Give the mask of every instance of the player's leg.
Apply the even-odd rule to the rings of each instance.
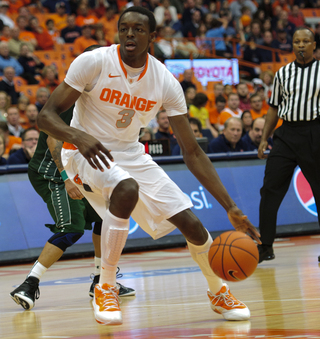
[[[274,259],[273,244],[276,234],[277,214],[282,201],[288,190],[294,170],[297,164],[293,150],[282,140],[283,128],[281,126],[282,130],[275,133],[274,145],[267,159],[263,184],[260,193],[261,197],[259,209],[259,227],[262,245],[258,245],[259,255],[259,263],[265,260],[269,260]]]
[[[99,283],[100,279],[101,259],[101,232],[102,222],[95,222],[92,235],[92,239],[94,247],[94,255],[95,270],[93,275],[92,276],[92,283],[90,287],[89,294],[90,297],[94,297],[94,289],[95,285]],[[127,287],[121,284],[117,281],[117,283],[116,283],[119,288],[119,296],[124,297],[130,296],[134,296],[136,293],[134,289],[129,287]],[[116,278],[122,278],[122,274],[119,273],[120,269],[118,266]]]
[[[24,282],[10,293],[10,295],[14,301],[25,309],[29,310],[34,308],[35,300],[39,298],[39,281],[48,268],[59,259],[67,248],[75,243],[83,234],[86,223],[84,218],[85,204],[80,200],[72,200],[65,190],[63,181],[60,183],[44,180],[36,173],[29,171],[29,177],[32,184],[47,204],[48,209],[55,223],[54,225],[49,225],[54,234],[45,245],[38,259],[34,264]]]
[[[215,275],[210,266],[208,258],[208,252],[213,241],[211,235],[204,227],[200,221],[190,209],[180,212],[167,220],[172,223],[178,228],[187,240],[188,248],[193,259],[199,266],[208,283],[209,289],[207,293],[210,300],[211,307],[215,312],[220,314],[227,320],[246,320],[250,318],[250,312],[247,306],[232,295],[227,285],[222,283],[221,279]]]

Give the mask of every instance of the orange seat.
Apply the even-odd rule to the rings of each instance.
[[[280,62],[283,63],[287,63],[285,64],[292,62],[296,59],[296,57],[294,53],[290,53],[292,54],[279,54]]]
[[[318,9],[306,8],[304,9],[300,9],[302,12],[305,18],[308,17],[319,17],[320,15],[320,10]]]
[[[46,65],[50,65],[53,60],[59,60],[59,54],[58,52],[53,50],[48,50],[50,51],[34,51],[34,54]]]
[[[26,80],[23,78],[19,76],[15,76],[13,82],[14,80],[14,83],[16,90],[20,91],[20,89],[21,87],[26,85],[28,84]]]
[[[263,62],[260,64],[260,68],[262,72],[269,70],[272,70],[270,71],[274,72],[276,71],[275,68],[276,68],[275,65],[277,63],[269,62]]]
[[[30,102],[34,104],[36,101],[36,93],[39,88],[39,86],[37,85],[25,85],[20,87],[20,92],[22,93],[29,98]]]

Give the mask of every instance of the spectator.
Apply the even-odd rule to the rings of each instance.
[[[75,56],[77,56],[81,54],[87,47],[98,44],[98,42],[92,38],[91,34],[92,28],[90,25],[83,25],[82,28],[82,36],[81,36],[74,41],[74,48],[73,52]]]
[[[36,48],[38,44],[35,36],[34,33],[31,32],[27,30],[28,22],[27,18],[24,16],[19,15],[16,20],[16,22],[20,32],[19,35],[19,40],[23,42],[29,43],[34,47],[32,48]]]
[[[38,57],[30,51],[29,47],[26,43],[22,43],[24,44],[21,44],[20,57],[19,55],[18,61],[22,66],[24,71],[21,75],[21,77],[27,80],[28,84],[38,84],[39,82],[35,77],[36,75],[40,75],[41,71],[44,67],[44,63],[42,63]]]
[[[243,126],[243,130],[242,135],[243,136],[249,131],[250,131],[252,124],[253,121],[252,116],[250,112],[250,110],[244,110],[242,114],[241,113],[241,118]]]
[[[20,116],[18,108],[12,106],[7,109],[7,123],[9,131],[9,134],[17,137],[21,137],[21,135],[24,130],[21,125],[20,122]]]
[[[202,13],[201,9],[196,6],[195,0],[186,0],[184,3],[184,9],[183,11],[181,20],[183,25],[187,23],[192,21],[192,14],[193,14],[195,10],[200,10],[202,16],[203,13]]]
[[[73,43],[77,38],[81,36],[81,28],[75,25],[75,17],[74,15],[70,15],[67,19],[67,26],[63,29],[62,30],[60,35],[66,43]]]
[[[55,27],[54,21],[52,19],[48,19],[45,24],[46,26],[46,28],[52,39],[55,45],[57,42],[57,44],[64,43],[64,41],[61,37],[60,39],[60,33]]]
[[[260,21],[256,20],[253,20],[250,25],[251,27],[251,33],[248,35],[246,40],[255,42],[258,45],[262,45],[264,42],[263,37],[261,31],[261,25]]]
[[[317,25],[316,23],[315,30],[315,34],[316,48],[320,48],[320,23],[318,23]]]
[[[1,132],[0,134],[0,166],[2,166],[6,165],[7,161],[3,156],[5,152],[5,138],[3,134]]]
[[[201,138],[202,136],[202,128],[200,120],[196,118],[192,117],[190,118],[189,119],[189,123],[195,138]],[[172,153],[172,155],[179,155],[181,154],[181,150],[179,144],[178,144],[173,148]]]
[[[292,51],[292,40],[288,35],[285,29],[278,29],[277,34],[277,38],[274,40],[273,41],[271,45],[274,48],[279,49],[284,52],[289,53],[293,52]]]
[[[251,129],[241,138],[242,141],[245,146],[245,150],[248,151],[253,151],[258,150],[261,140],[263,128],[265,124],[265,119],[263,118],[257,118],[253,120]],[[272,149],[272,140],[270,137],[268,140],[268,149]]]
[[[7,121],[7,110],[10,105],[11,100],[7,93],[3,91],[0,91],[0,121]]]
[[[9,153],[12,152],[13,152],[21,148],[22,139],[20,137],[16,137],[9,134],[9,131],[7,123],[4,121],[0,121],[0,134],[3,134],[5,139],[5,151],[3,157],[7,159],[9,157]]]
[[[141,129],[139,136],[139,142],[142,142],[154,140],[154,134],[152,128],[148,127],[144,127],[146,128]]]
[[[41,87],[37,90],[36,95],[36,102],[35,104],[38,110],[39,113],[47,101],[50,95],[50,91],[46,88],[45,87]]]
[[[201,21],[201,12],[200,10],[196,10],[192,13],[192,17],[191,21],[185,22],[182,27],[182,32],[184,37],[193,38],[191,37],[196,37],[197,31],[200,25]]]
[[[157,25],[164,25],[164,16],[165,10],[169,10],[171,17],[174,22],[178,21],[177,10],[173,5],[172,7],[170,0],[162,0],[159,2],[163,5],[161,6],[157,6],[154,11],[154,15],[156,20]]]
[[[118,21],[115,12],[114,8],[110,7],[106,8],[105,15],[98,22],[98,24],[102,25],[105,36],[105,39],[111,43],[114,43],[114,40],[116,35],[118,31],[117,22]]]
[[[59,81],[57,80],[58,76],[58,74],[55,66],[51,65],[50,65],[43,67],[42,75],[42,79],[39,84],[40,87],[44,87],[47,88],[51,94],[58,85],[59,85]]]
[[[27,107],[30,103],[30,101],[28,97],[24,95],[20,95],[20,98],[19,96],[17,107],[19,111],[20,117],[20,122],[22,126],[28,119],[26,115],[26,109]]]
[[[241,10],[242,7],[247,7],[251,10],[252,16],[257,10],[257,8],[253,1],[247,0],[235,0],[230,4],[230,8],[229,6],[232,16],[233,20],[234,20],[238,21],[242,15]]]
[[[242,82],[240,82],[236,87],[237,93],[239,97],[240,101],[239,107],[242,111],[245,110],[250,110],[251,106],[249,96],[249,89],[246,83]]]
[[[54,26],[59,32],[67,26],[67,21],[68,15],[66,9],[66,5],[65,3],[60,1],[61,2],[57,2],[55,6],[55,13],[49,16],[54,22]]]
[[[91,25],[92,26],[98,23],[98,19],[95,15],[91,14],[89,14],[89,10],[88,6],[84,3],[80,3],[80,4],[78,8],[78,15],[76,18],[76,25],[80,27]]]
[[[263,109],[263,103],[260,96],[257,94],[253,94],[250,98],[251,107],[252,107],[250,111],[253,121],[254,120],[260,117],[264,117],[267,113],[267,109]]]
[[[197,93],[194,98],[193,102],[194,103],[189,106],[189,112],[191,117],[196,118],[201,122],[201,127],[210,130],[211,133],[214,138],[218,136],[218,132],[210,123],[209,117],[209,113],[207,109],[205,107],[207,103],[208,99],[207,95],[203,93]]]
[[[191,86],[189,87],[187,87],[187,88],[184,93],[185,93],[185,98],[187,106],[188,110],[191,104],[192,104],[196,94],[197,93],[196,88],[195,88]]]
[[[104,32],[102,29],[103,28],[97,28],[93,37],[97,42],[100,46],[110,46],[112,44],[111,41],[106,40]]]
[[[218,131],[219,131],[222,129],[220,123],[220,116],[221,112],[225,109],[226,105],[226,100],[224,96],[222,95],[217,95],[215,101],[215,106],[208,110],[209,112],[209,120],[211,125]],[[223,84],[222,87],[223,89]]]
[[[183,37],[182,32],[182,26],[180,21],[179,20],[175,21],[172,18],[170,11],[167,9],[165,9],[164,14],[163,26],[167,26],[171,27],[174,31],[173,36],[175,38],[181,38]]]
[[[38,131],[37,122],[38,110],[35,104],[29,104],[26,109],[26,114],[27,120],[26,122],[22,124],[23,129],[26,130],[32,127],[32,128],[36,128]]]
[[[4,25],[10,27],[8,28],[12,28],[14,27],[14,23],[11,18],[7,15],[7,13],[9,9],[9,2],[7,1],[1,1],[0,4],[0,19],[3,23]]]
[[[22,43],[24,43],[28,45],[30,51],[33,51],[34,49],[33,45],[31,43],[23,42],[19,39],[20,31],[18,27],[13,27],[11,30],[11,38],[8,42],[9,52],[11,57],[18,58],[20,55],[20,50]]]
[[[170,146],[170,150],[172,151],[177,144],[177,141],[174,136],[170,131],[170,127],[169,120],[167,114],[165,110],[163,110],[158,112],[156,116],[158,125],[158,130],[155,134],[155,139],[165,139],[169,140]]]
[[[39,25],[39,21],[37,17],[32,17],[30,20],[30,26],[32,31],[36,38],[37,42],[37,48],[43,50],[49,50],[53,49],[54,45],[53,39],[46,29],[45,29]]]
[[[294,32],[296,28],[295,24],[294,24],[288,20],[289,14],[287,11],[283,10],[282,10],[279,17],[282,22],[284,27],[283,27],[285,31],[286,31],[288,36],[292,39]]]
[[[4,25],[2,29],[0,29],[1,33],[0,38],[1,41],[9,41],[11,37],[11,30],[9,26]]]
[[[66,13],[70,13],[70,8],[69,1],[67,0],[62,0],[58,2],[56,1],[58,0],[46,0],[42,2],[42,6],[48,9],[50,13],[55,13],[57,9],[57,5],[59,2],[60,6],[62,2],[63,3],[65,4]]]
[[[11,99],[11,104],[16,105],[20,96],[20,93],[16,91],[14,82],[13,82],[15,74],[15,71],[13,67],[9,66],[4,69],[4,74],[1,81],[0,82],[0,91],[3,91],[7,93]]]
[[[212,153],[240,152],[245,151],[245,146],[241,140],[241,137],[243,128],[241,119],[237,117],[230,117],[224,124],[224,129],[222,133],[216,138],[212,140],[209,144],[209,152]]]
[[[23,71],[22,67],[17,60],[10,56],[9,55],[9,48],[8,43],[3,41],[4,42],[0,42],[0,76],[4,75],[4,69],[7,67],[11,66],[15,71],[15,75],[19,76]]]
[[[261,79],[263,83],[262,85],[264,86],[265,90],[265,98],[269,99],[271,97],[272,87],[274,77],[274,73],[270,70],[266,70],[260,74],[260,79]]]
[[[192,87],[195,89],[196,89],[196,85],[192,82],[193,76],[193,70],[191,69],[186,69],[183,74],[183,79],[180,83],[182,87],[184,92],[185,92],[187,88]]]
[[[299,6],[297,5],[293,5],[292,8],[292,10],[288,17],[288,21],[297,27],[303,26],[305,25],[305,21],[303,13],[300,10]]]
[[[155,44],[154,43],[155,53],[155,57],[163,61],[166,59],[170,59],[175,57],[176,56],[175,49],[178,43],[175,39],[171,39],[173,38],[173,31],[170,27],[158,26],[156,29],[157,34],[157,38]]]
[[[276,8],[279,7],[280,7],[282,11],[283,10],[289,13],[290,12],[290,8],[287,2],[287,0],[275,0],[272,5],[273,10],[273,14],[275,15],[277,11]]]
[[[24,164],[28,164],[31,159],[33,156],[36,149],[37,144],[39,137],[39,132],[34,128],[29,128],[23,132],[21,136],[22,140],[22,146],[21,148],[10,155],[7,162],[8,165]]]
[[[224,86],[224,91],[223,95],[227,98],[229,97],[229,94],[234,93],[234,89],[232,85],[227,84],[225,85]]]
[[[320,60],[320,48],[316,48],[314,52],[314,57],[316,60]]]
[[[241,117],[242,111],[239,107],[240,103],[239,95],[236,93],[230,93],[228,97],[227,106],[221,113],[220,116],[220,125],[224,125],[225,122],[231,117]]]
[[[227,57],[231,55],[228,54],[226,43],[225,45],[224,37],[226,33],[226,29],[228,26],[229,21],[226,17],[221,19],[213,19],[212,24],[212,28],[207,31],[206,36],[208,38],[214,38],[214,46],[215,46],[213,50],[217,56]],[[208,41],[208,45],[213,46],[212,41]]]
[[[271,0],[263,0],[259,5],[258,10],[262,10],[265,14],[266,19],[267,18],[271,18],[273,16],[273,12]]]
[[[257,52],[259,63],[264,62],[274,62],[274,60],[277,62],[281,61],[280,60],[278,54],[279,53],[275,53],[275,59],[273,58],[273,54],[272,50],[268,49],[260,48],[258,46],[257,51]],[[273,41],[273,37],[271,32],[269,31],[267,31],[263,33],[263,42],[262,46],[270,48],[274,48],[272,43]]]

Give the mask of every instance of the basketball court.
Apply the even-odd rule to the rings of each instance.
[[[142,339],[233,338],[305,338],[320,339],[320,266],[317,259],[320,254],[320,236],[306,236],[278,240],[275,245],[276,260],[261,263],[252,276],[241,282],[229,283],[231,292],[240,300],[246,303],[251,311],[251,321],[237,322],[228,322],[211,310],[206,293],[206,281],[186,248],[124,254],[120,261],[122,278],[118,280],[122,284],[135,288],[137,295],[133,297],[122,298],[123,326],[102,326],[95,321],[88,292],[91,282],[89,276],[94,271],[93,258],[60,261],[45,273],[40,284],[40,297],[31,311],[25,311],[11,300],[8,293],[23,281],[32,264],[0,267],[1,286],[0,297],[0,337],[8,339],[73,338],[104,338]]]

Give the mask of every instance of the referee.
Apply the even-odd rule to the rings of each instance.
[[[267,159],[263,186],[260,191],[261,194],[259,224],[262,245],[258,245],[259,253],[259,263],[265,260],[271,260],[275,258],[272,245],[276,234],[277,213],[281,203],[289,187],[295,167],[298,165],[312,188],[317,208],[320,214],[320,91],[320,61],[313,59],[313,52],[316,47],[315,37],[312,31],[307,28],[298,27],[293,36],[293,51],[296,57],[295,61],[281,68],[275,75],[272,94],[269,103],[270,107],[267,113],[261,141],[258,151],[258,157],[262,159],[267,157],[264,153],[268,145],[267,141],[275,127],[279,118],[283,119],[283,124],[274,133],[274,145]]]

